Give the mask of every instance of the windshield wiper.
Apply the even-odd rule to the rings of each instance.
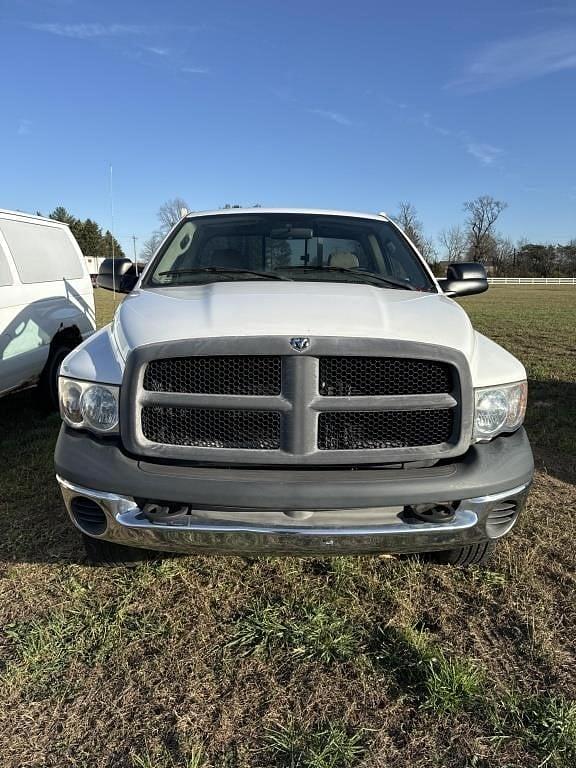
[[[214,273],[219,274],[233,274],[237,273],[254,275],[265,279],[286,280],[291,280],[291,278],[271,272],[267,272],[234,267],[205,266],[207,267],[168,270],[158,273],[158,276],[183,275],[188,274]]]
[[[289,267],[281,267],[278,269],[292,269],[296,271],[300,270],[321,272],[326,271],[333,271],[343,273],[348,273],[361,278],[365,278],[397,288],[409,290],[417,290],[415,287],[407,283],[394,280],[366,270],[360,270],[355,268],[351,268],[330,266],[321,266],[305,265],[307,266]]]

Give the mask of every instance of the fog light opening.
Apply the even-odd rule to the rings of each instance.
[[[99,504],[87,497],[77,496],[72,499],[71,504],[71,509],[74,519],[81,530],[90,535],[100,535],[105,532],[107,525],[106,514]]]
[[[509,499],[500,502],[491,509],[487,517],[486,528],[488,536],[492,539],[497,539],[507,534],[515,524],[520,510],[518,503],[515,499]]]

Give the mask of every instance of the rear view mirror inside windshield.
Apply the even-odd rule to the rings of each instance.
[[[271,230],[269,234],[270,239],[311,239],[314,235],[312,228],[296,227],[285,226],[277,228]]]

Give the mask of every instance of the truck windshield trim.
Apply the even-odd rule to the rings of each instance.
[[[231,216],[219,215],[186,218],[177,226],[161,248],[143,281],[143,287],[164,287],[199,284],[224,279],[286,279],[294,281],[363,282],[390,288],[437,292],[437,288],[414,249],[398,229],[389,221],[330,215],[267,213],[248,213]]]

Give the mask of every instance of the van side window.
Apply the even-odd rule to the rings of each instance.
[[[5,286],[12,285],[13,281],[12,277],[6,256],[2,249],[2,246],[0,246],[0,287]]]
[[[80,259],[70,239],[69,233],[61,228],[2,219],[0,226],[11,252],[22,284],[56,281],[64,279],[77,279],[83,277],[83,271]]]

